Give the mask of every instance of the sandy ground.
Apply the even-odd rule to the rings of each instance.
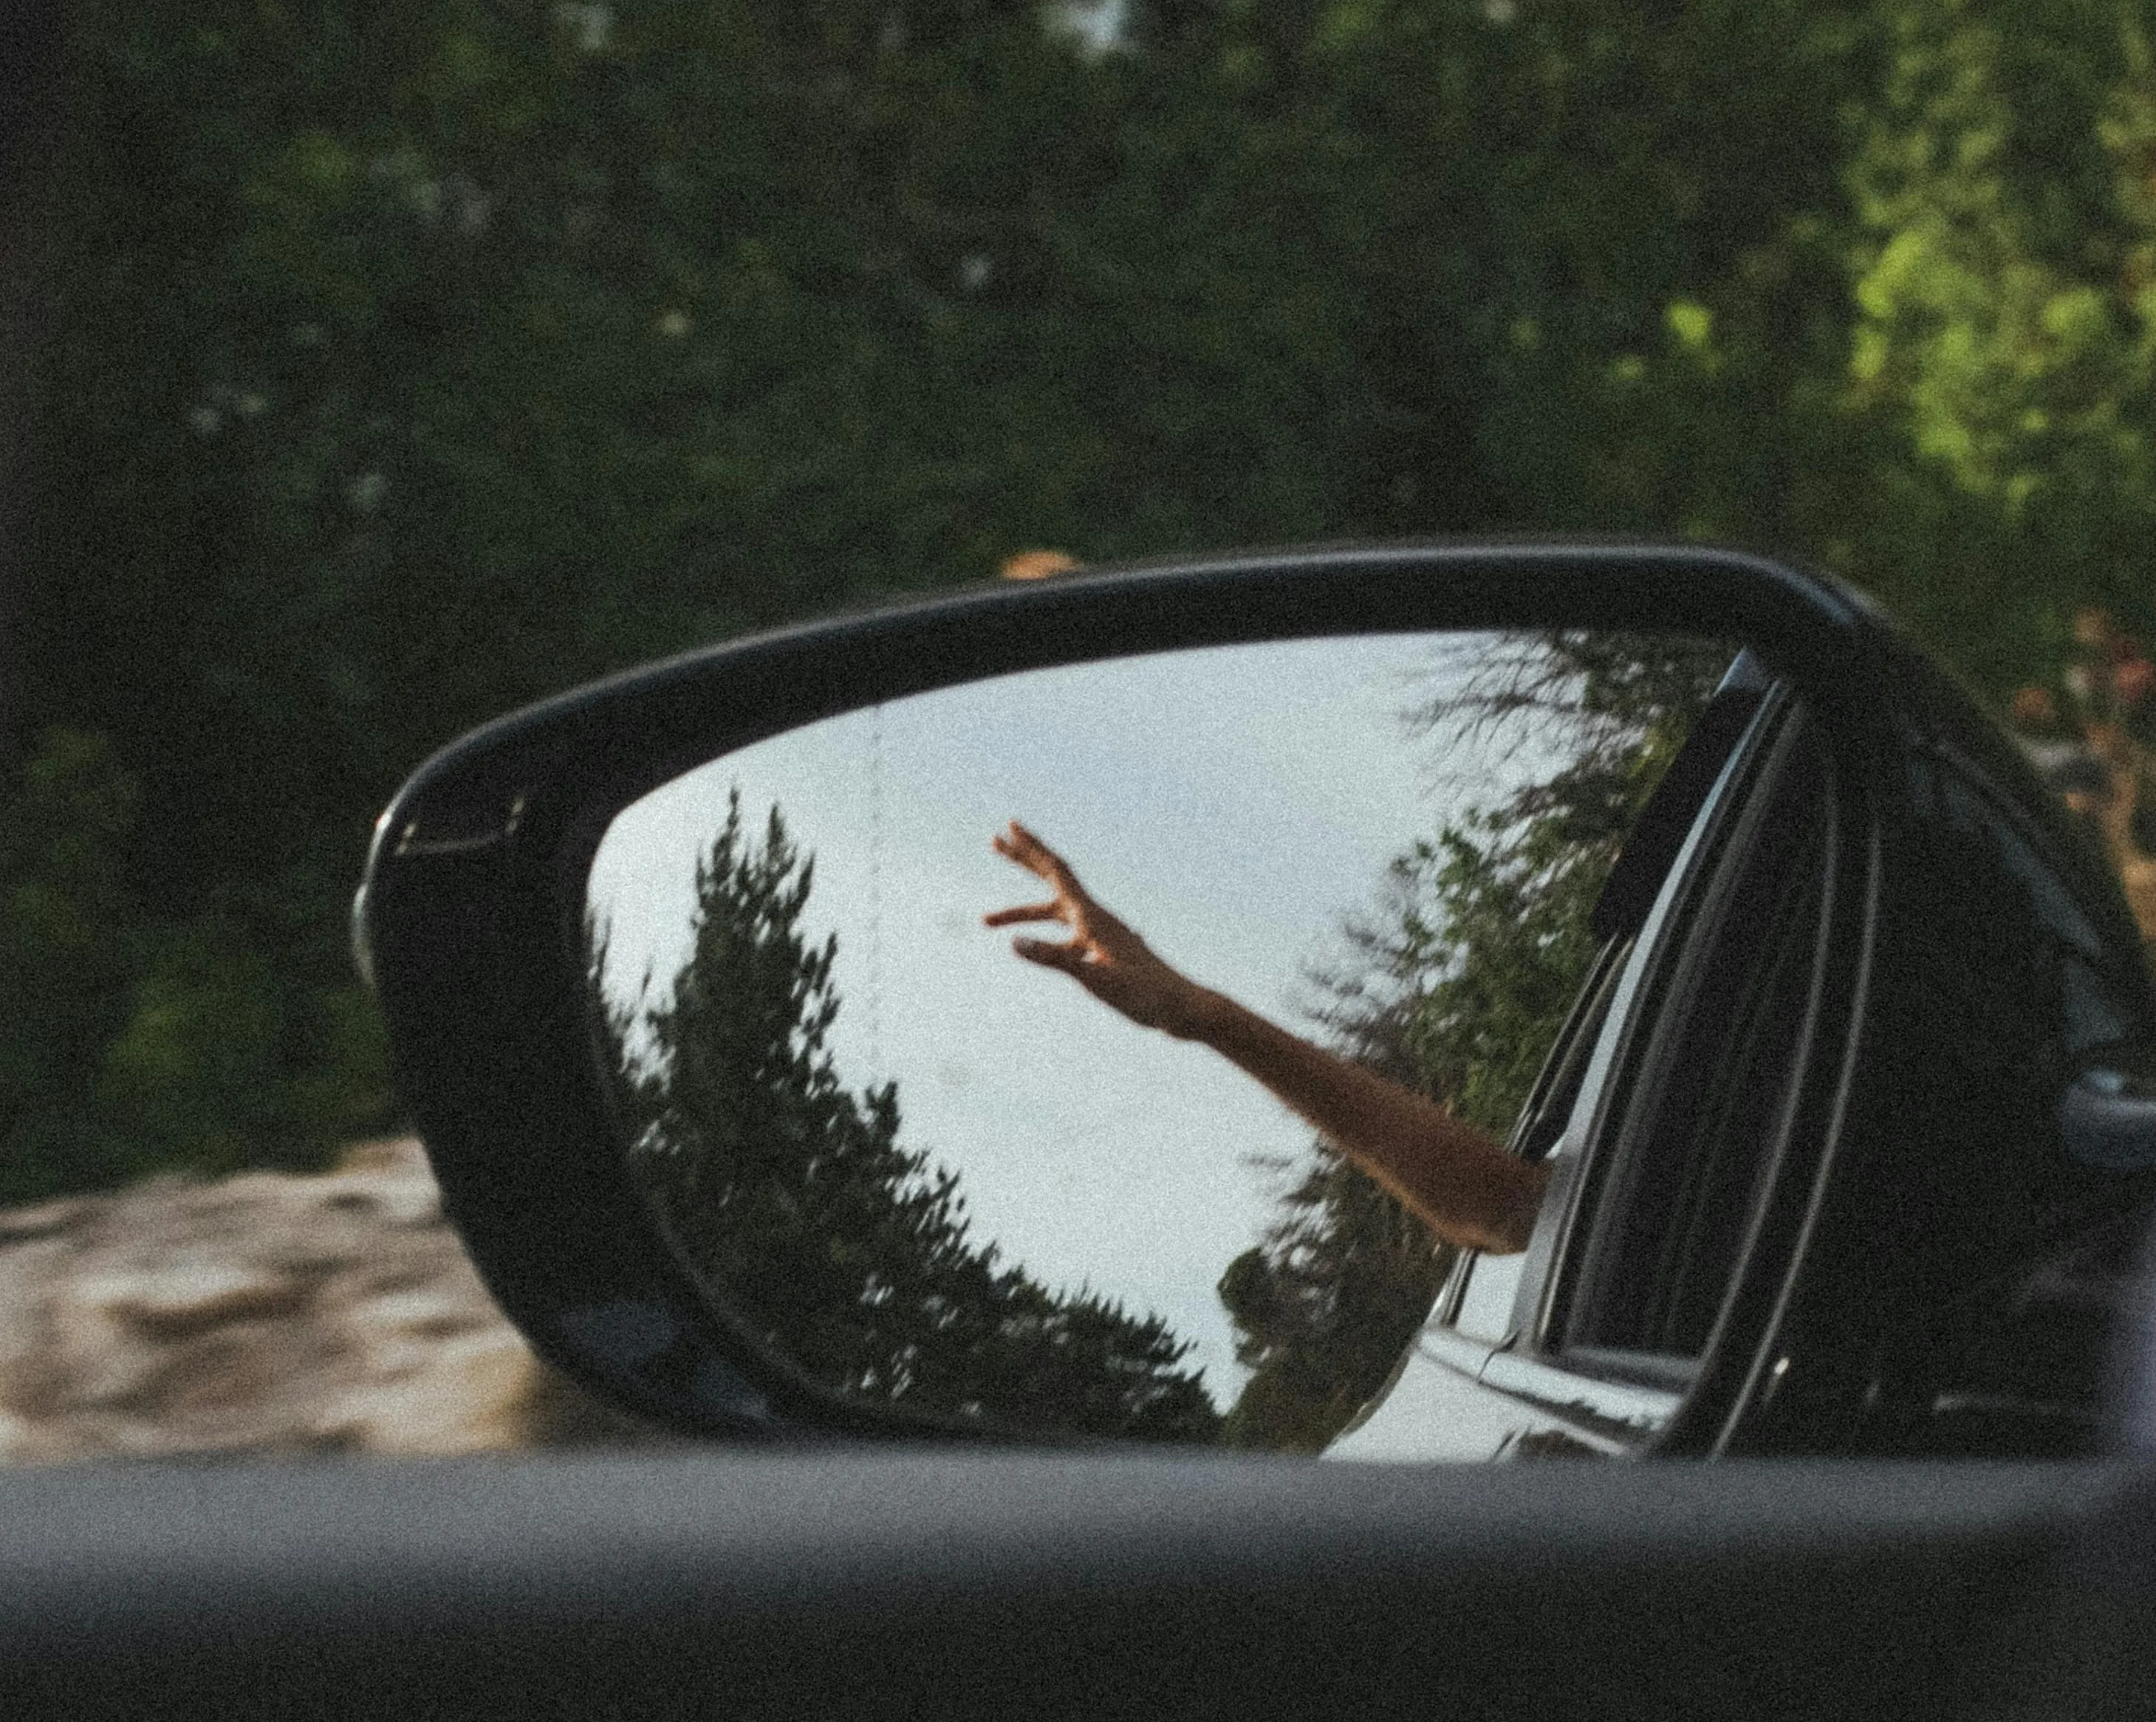
[[[438,1192],[416,1140],[363,1144],[325,1176],[249,1173],[213,1184],[158,1178],[124,1191],[0,1211],[0,1462],[22,1463],[186,1455],[342,1453],[420,1456],[652,1440],[652,1434],[599,1406],[536,1357],[491,1301],[442,1216]]]

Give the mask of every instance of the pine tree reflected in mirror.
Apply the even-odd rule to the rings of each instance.
[[[638,1010],[601,997],[606,1052],[639,1179],[677,1248],[773,1345],[814,1379],[850,1395],[1018,1426],[1162,1441],[1211,1440],[1221,1421],[1195,1372],[1176,1367],[1188,1350],[1158,1317],[1136,1318],[1101,1297],[1046,1289],[968,1235],[957,1174],[902,1147],[897,1084],[850,1089],[837,1074],[826,1037],[842,1006],[831,980],[838,936],[813,943],[799,925],[813,884],[814,862],[794,849],[775,806],[759,837],[745,831],[737,792],[709,854],[698,866],[693,951],[662,1002]],[[605,972],[604,942],[594,940],[593,973]]]
[[[1250,1082],[1203,1049],[1133,1028],[1058,976],[1028,971],[979,920],[1013,896],[987,838],[1017,812],[1039,820],[1083,853],[1088,882],[1173,962],[1502,1140],[1594,954],[1589,913],[1627,828],[1731,654],[1689,641],[1481,636],[1317,641],[1173,654],[1006,678],[830,720],[720,759],[627,809],[602,848],[589,897],[594,1001],[633,1166],[670,1236],[721,1304],[817,1381],[859,1398],[1045,1432],[1321,1451],[1385,1380],[1429,1310],[1450,1260],[1420,1218]]]

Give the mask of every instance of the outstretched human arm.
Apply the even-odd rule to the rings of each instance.
[[[1504,1253],[1525,1248],[1548,1177],[1546,1168],[1510,1156],[1485,1132],[1425,1098],[1274,1024],[1219,992],[1201,987],[1161,960],[1132,930],[1091,898],[1062,858],[1015,821],[993,841],[998,852],[1048,882],[1055,894],[1046,901],[993,912],[983,918],[989,926],[1052,920],[1070,930],[1067,941],[1017,937],[1013,948],[1022,958],[1063,971],[1132,1022],[1209,1046],[1257,1080],[1452,1243]]]

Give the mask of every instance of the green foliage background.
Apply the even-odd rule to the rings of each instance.
[[[501,710],[643,657],[840,602],[983,577],[1009,551],[1050,544],[1088,560],[1248,541],[1505,528],[1639,531],[1748,542],[1820,561],[1880,593],[1929,645],[1994,694],[2058,653],[2078,605],[2155,632],[2156,64],[2140,7],[2096,0],[1132,0],[1105,45],[1026,0],[835,0],[808,8],[665,0],[76,0],[69,18],[67,137],[44,203],[33,553],[7,614],[0,887],[0,1200],[121,1180],[153,1168],[316,1163],[341,1140],[394,1123],[377,1030],[344,957],[344,908],[373,811],[425,752]]]

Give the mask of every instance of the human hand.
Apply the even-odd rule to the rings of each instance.
[[[1065,862],[1022,825],[1013,820],[1008,830],[992,839],[997,852],[1049,883],[1055,894],[1050,900],[988,913],[983,925],[998,926],[1037,921],[1055,921],[1071,930],[1066,942],[1019,936],[1012,941],[1014,952],[1029,961],[1070,975],[1091,994],[1137,1023],[1186,1038],[1195,1037],[1208,993],[1158,957],[1132,929],[1090,897]]]

